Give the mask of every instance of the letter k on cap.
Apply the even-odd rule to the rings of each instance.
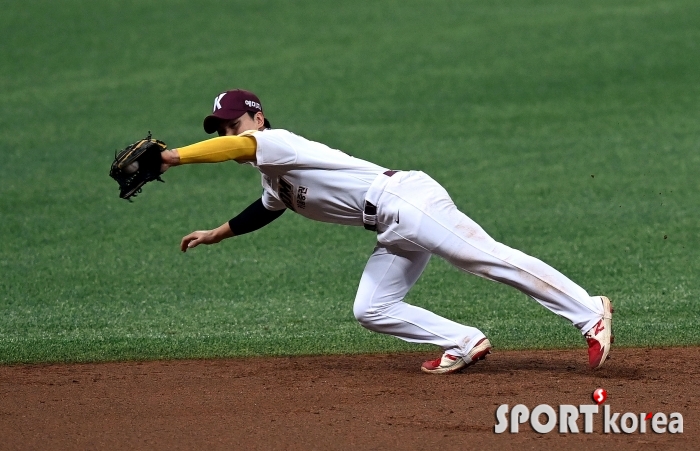
[[[221,94],[215,98],[213,112],[214,112],[217,110],[222,108],[220,101],[226,94],[227,93],[223,93]]]

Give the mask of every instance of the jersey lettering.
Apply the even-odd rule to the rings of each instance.
[[[278,182],[278,194],[279,198],[284,204],[288,208],[295,211],[293,203],[293,186],[286,180],[282,177],[279,177]]]
[[[298,190],[297,191],[296,203],[297,207],[301,209],[305,209],[306,205],[305,203],[306,199],[306,195],[308,191],[308,187],[299,186]]]

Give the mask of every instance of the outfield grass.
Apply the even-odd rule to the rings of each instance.
[[[426,349],[363,330],[352,317],[353,294],[375,238],[363,229],[315,223],[289,213],[261,231],[182,255],[177,248],[181,237],[192,230],[217,226],[251,203],[261,192],[257,170],[232,163],[179,168],[165,174],[166,185],[149,185],[132,205],[117,198],[116,185],[107,175],[113,152],[150,131],[173,147],[205,139],[201,124],[214,96],[224,89],[242,87],[257,91],[273,124],[394,169],[422,169],[447,186],[457,205],[497,239],[551,263],[593,294],[607,294],[615,301],[617,344],[624,346],[700,345],[700,231],[700,82],[700,4],[696,1],[626,1],[366,2],[206,1],[54,2],[6,3],[1,16],[0,129],[0,359],[1,363],[369,352]],[[579,332],[513,289],[465,275],[435,258],[407,300],[483,329],[500,349],[584,346]]]

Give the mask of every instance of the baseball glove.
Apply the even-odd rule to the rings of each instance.
[[[156,180],[163,182],[161,178],[161,152],[167,149],[166,144],[159,140],[153,139],[149,130],[148,136],[128,146],[120,152],[116,153],[109,174],[119,184],[120,198],[129,200],[138,194],[146,183]]]

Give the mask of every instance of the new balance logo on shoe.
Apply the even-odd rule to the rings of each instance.
[[[612,317],[613,309],[610,300],[604,296],[599,296],[603,305],[603,318],[598,321],[585,335],[588,344],[589,366],[593,369],[597,369],[601,367],[608,357],[610,351],[611,345],[614,341],[614,337],[612,333]]]
[[[596,335],[603,331],[605,329],[602,319],[595,327],[595,329],[594,334]]]
[[[421,368],[422,371],[430,374],[443,374],[456,373],[480,360],[484,360],[492,348],[491,344],[487,338],[482,338],[464,357],[460,357],[449,354],[446,352],[440,357],[434,360],[424,362]]]

